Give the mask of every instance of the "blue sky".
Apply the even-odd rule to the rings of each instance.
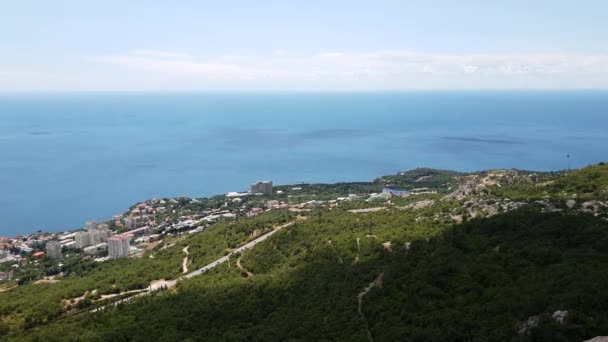
[[[360,90],[553,88],[562,89],[608,89],[608,2],[603,0],[453,1],[444,0],[408,1],[315,1],[178,1],[114,1],[20,0],[1,2],[0,7],[0,91],[48,91],[99,90],[109,91],[200,90]]]

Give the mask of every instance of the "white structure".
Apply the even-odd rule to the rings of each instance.
[[[56,259],[62,258],[62,245],[60,244],[56,241],[51,241],[46,244],[46,253],[49,258]]]
[[[268,195],[272,194],[273,190],[273,185],[272,181],[259,181],[250,185],[250,193],[259,193]]]
[[[129,256],[130,250],[130,237],[123,235],[116,235],[108,238],[108,256],[113,259],[121,258]]]
[[[101,223],[97,225],[97,229],[103,232],[104,231],[109,231],[109,225],[106,223]]]
[[[151,215],[146,214],[142,215],[138,215],[125,218],[124,222],[126,227],[130,229],[138,228],[138,227],[142,226],[153,218],[153,216]]]
[[[269,209],[271,209],[280,204],[278,200],[270,200],[266,202],[266,207]]]
[[[87,221],[85,224],[85,230],[90,231],[88,230],[96,229],[97,227],[97,223],[93,221]]]
[[[78,249],[83,249],[83,248],[91,245],[89,233],[87,232],[77,232],[75,236],[75,247]]]
[[[95,245],[84,248],[83,250],[85,254],[93,255],[98,253],[99,251],[108,249],[107,248],[107,243],[103,242],[105,243],[100,243]]]
[[[82,249],[89,246],[96,245],[107,241],[110,234],[110,230],[101,230],[94,228],[96,229],[91,229],[85,232],[77,232],[75,236],[75,248]]]

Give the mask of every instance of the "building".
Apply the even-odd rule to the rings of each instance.
[[[75,248],[79,249],[83,249],[83,248],[91,245],[90,238],[90,236],[88,232],[84,232],[80,231],[82,232],[77,232],[75,236]]]
[[[280,204],[278,200],[270,200],[266,202],[266,207],[269,209],[271,209],[275,207],[279,206],[279,203]]]
[[[93,221],[87,221],[85,224],[85,230],[90,231],[88,230],[96,229],[97,227],[97,223]]]
[[[264,212],[262,208],[252,208],[247,214],[248,217],[253,217],[258,215]]]
[[[13,270],[8,271],[10,272],[0,272],[0,281],[12,280],[14,274]]]
[[[125,218],[124,222],[126,227],[130,229],[132,229],[140,227],[144,225],[152,219],[154,217],[151,215],[149,215],[145,214],[147,215],[142,215],[132,216]]]
[[[98,253],[98,252],[107,250],[108,246],[107,248],[108,244],[104,242],[95,245],[84,248],[83,251],[86,254],[93,255]]]
[[[89,236],[89,245],[96,245],[101,243],[102,241],[102,235],[101,231],[95,229],[88,232]]]
[[[267,195],[271,195],[273,192],[273,185],[272,181],[259,181],[250,185],[250,193],[254,193],[255,194],[259,193]]]
[[[107,241],[111,233],[109,229],[99,229],[95,228],[89,230],[85,232],[77,232],[75,236],[75,248],[82,249],[86,247],[99,244]]]
[[[405,197],[409,196],[411,194],[409,191],[405,190],[396,190],[388,188],[383,188],[381,192],[390,196]]]
[[[51,241],[46,244],[46,252],[48,257],[54,259],[58,259],[62,258],[62,246],[59,242],[55,241]]]
[[[130,236],[122,235],[114,235],[108,239],[108,256],[113,259],[121,258],[129,256],[130,250]]]
[[[103,232],[104,231],[109,231],[110,229],[109,230],[109,225],[106,223],[101,223],[97,225],[97,229]]]
[[[40,251],[36,252],[35,251],[32,255],[33,258],[40,258],[44,256],[45,254],[44,252]]]
[[[391,196],[391,195],[388,194],[383,192],[383,193],[376,194],[376,193],[371,194],[369,198],[365,201],[367,202],[378,201],[382,201],[389,200]]]

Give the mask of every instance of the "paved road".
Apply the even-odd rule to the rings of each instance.
[[[232,255],[254,247],[257,244],[264,241],[277,232],[281,229],[290,226],[295,222],[291,222],[276,228],[270,232],[263,235],[255,239],[236,249],[232,252],[196,270],[174,280],[169,282],[172,285],[166,287],[174,287],[178,280],[188,279],[199,275],[229,260]]]
[[[200,275],[213,268],[229,260],[232,255],[254,247],[257,244],[266,240],[280,230],[295,223],[291,222],[280,226],[269,232],[239,247],[228,254],[198,269],[176,279],[164,282],[162,286],[169,288],[175,287],[178,281],[191,278]],[[158,289],[158,287],[149,286],[145,292],[142,292],[127,298],[121,299],[103,306],[97,308],[91,311],[94,312],[101,311],[110,305],[115,306],[121,303],[129,302],[136,298],[144,296],[148,294],[152,291]]]

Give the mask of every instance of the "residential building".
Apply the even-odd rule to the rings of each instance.
[[[247,214],[248,217],[251,217],[256,216],[262,213],[263,211],[263,209],[261,208],[252,208]]]
[[[259,193],[267,195],[271,195],[273,192],[273,185],[272,181],[259,181],[250,185],[250,193],[255,193],[253,194]]]
[[[87,221],[85,224],[85,230],[90,231],[88,230],[96,229],[97,227],[97,223],[93,221]]]
[[[84,248],[83,251],[86,254],[92,255],[96,254],[100,251],[102,251],[107,250],[108,246],[108,244],[104,242],[95,245]]]
[[[95,228],[96,229],[91,229],[85,232],[77,232],[75,236],[75,248],[82,249],[86,247],[99,244],[103,242],[106,242],[111,233],[108,228],[108,230],[102,230]]]
[[[106,223],[102,223],[97,225],[97,229],[103,232],[104,231],[109,231],[109,225]]]
[[[381,192],[390,196],[405,197],[409,196],[411,194],[409,191],[405,190],[398,190],[387,188],[383,188]]]
[[[389,200],[391,195],[388,194],[383,192],[378,194],[376,193],[371,194],[367,200],[366,201],[366,202],[377,201],[382,201]]]
[[[62,258],[62,246],[59,242],[55,241],[51,241],[46,244],[46,252],[48,257],[54,259],[58,259]]]
[[[89,245],[96,245],[101,243],[102,241],[102,235],[101,231],[95,229],[88,232],[89,236]]]
[[[130,229],[137,228],[143,226],[146,222],[150,221],[153,217],[152,215],[149,215],[145,214],[147,215],[142,215],[132,216],[125,218],[124,222],[126,227]]]
[[[266,207],[269,209],[271,209],[280,204],[278,200],[270,200],[266,202]]]
[[[44,252],[40,251],[36,252],[35,251],[32,255],[33,258],[40,258],[44,256],[45,254]]]
[[[12,279],[14,274],[13,270],[8,271],[10,272],[0,272],[0,281],[10,280]]]
[[[114,235],[108,239],[108,256],[113,259],[121,258],[129,256],[130,250],[130,236],[120,235]]]
[[[90,238],[90,234],[89,236],[88,232],[84,232],[80,231],[82,232],[77,232],[75,236],[75,247],[78,249],[83,249],[83,248],[91,245]]]

